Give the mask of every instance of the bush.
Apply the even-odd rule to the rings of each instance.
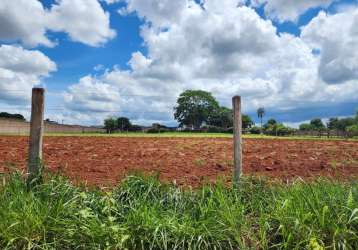
[[[159,133],[170,132],[170,130],[162,128],[151,128],[147,130],[147,133]]]
[[[357,125],[354,125],[347,127],[346,131],[347,130],[349,136],[351,137],[358,136],[358,123]]]
[[[277,135],[280,136],[284,136],[293,135],[295,131],[295,129],[288,127],[281,125],[283,126],[278,126],[277,131]]]
[[[148,133],[160,133],[161,132],[160,129],[155,128],[151,128],[146,131]]]
[[[251,134],[260,134],[261,132],[261,128],[256,126],[253,127],[249,129],[251,130],[249,130]]]

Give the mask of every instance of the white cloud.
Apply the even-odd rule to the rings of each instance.
[[[271,18],[276,19],[280,21],[296,21],[301,14],[305,13],[308,9],[318,7],[328,7],[334,0],[252,0],[252,5],[256,7],[264,4],[264,8],[266,15]]]
[[[41,45],[51,47],[55,46],[56,42],[49,39],[46,35],[46,31],[63,32],[68,34],[71,40],[83,43],[92,46],[100,46],[115,36],[115,31],[110,28],[109,17],[109,13],[105,12],[97,0],[58,0],[51,7],[51,9],[45,9],[39,0],[12,0],[10,1],[2,1],[0,8],[0,40],[13,42],[18,41],[29,47],[34,47]]]
[[[45,34],[46,32],[46,18],[47,12],[39,1],[35,0],[7,0],[1,1],[0,8],[0,40],[11,41],[17,41],[19,40],[27,46],[33,47],[39,45],[54,46],[54,43],[47,38]]]
[[[96,64],[98,65],[94,66],[93,70],[96,71],[101,71],[105,69],[105,66],[101,64]]]
[[[118,3],[122,0],[100,0],[100,1],[104,2],[109,5],[112,4]]]
[[[312,45],[299,37],[286,34],[278,34],[276,29],[269,20],[263,20],[253,9],[240,5],[238,1],[223,1],[215,0],[205,1],[200,5],[187,1],[178,9],[169,9],[174,13],[164,13],[157,9],[158,1],[134,0],[129,2],[127,12],[135,12],[147,21],[141,28],[141,34],[148,51],[145,56],[140,52],[133,53],[129,62],[130,70],[123,70],[116,68],[107,70],[102,76],[88,76],[93,86],[94,82],[114,87],[113,91],[119,95],[119,99],[102,101],[106,105],[112,105],[120,114],[129,116],[138,121],[156,121],[169,123],[173,121],[173,107],[180,92],[187,89],[200,89],[211,91],[223,105],[230,106],[232,95],[243,95],[244,112],[254,112],[258,106],[265,106],[268,110],[307,108],[317,102],[337,103],[357,100],[355,94],[358,90],[358,85],[353,81],[348,81],[338,85],[328,85],[321,80],[319,67],[322,56],[312,54]],[[85,89],[70,92],[73,96],[84,95]],[[66,103],[69,108],[82,105],[70,100]],[[140,7],[133,9],[134,3]],[[147,6],[145,11],[140,8]],[[91,101],[90,97],[84,99]]]
[[[65,95],[65,103],[72,103],[71,109],[79,111],[85,110],[86,111],[95,112],[110,111],[120,107],[114,106],[115,101],[119,99],[119,95],[116,88],[108,84],[103,83],[96,80],[97,79],[87,76],[80,79],[79,83],[70,87],[68,92]]]
[[[48,27],[54,31],[62,31],[68,33],[72,40],[84,43],[93,46],[98,46],[103,44],[114,37],[116,34],[114,30],[110,29],[109,13],[104,11],[97,0],[59,0],[58,4],[52,6],[48,19]]]
[[[26,50],[20,47],[8,45],[0,45],[0,101],[7,103],[12,103],[16,105],[29,99],[31,92],[31,88],[35,85],[40,83],[43,77],[49,76],[49,73],[56,70],[56,64],[43,54],[40,51]]]
[[[144,18],[149,21],[158,26],[169,25],[177,20],[181,17],[182,13],[188,5],[191,0],[157,0],[144,1],[142,0],[122,0],[128,3],[126,7],[119,10],[119,14],[125,15],[129,13],[136,12],[139,17]]]
[[[318,16],[313,19],[307,26],[302,29],[302,38],[314,49],[320,51],[320,59],[319,72],[321,77],[325,82],[333,84],[340,83],[344,83],[350,80],[358,80],[358,9],[349,9],[348,11],[332,15],[328,15],[321,11]]]

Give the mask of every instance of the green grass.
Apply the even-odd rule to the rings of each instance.
[[[117,133],[113,134],[99,133],[48,133],[44,136],[69,136],[92,137],[143,137],[147,138],[147,137],[151,138],[155,137],[174,138],[231,138],[234,136],[232,134],[224,133],[201,133],[179,132],[167,132],[152,134],[154,133],[131,132],[126,133]],[[358,137],[351,138],[333,137],[329,138],[325,137],[303,136],[279,136],[257,135],[251,135],[245,134],[242,138],[261,139],[273,139],[296,140],[341,140],[358,141]],[[0,135],[23,136],[29,136],[26,134],[0,134]]]
[[[273,184],[258,179],[244,178],[238,190],[221,185],[205,186],[198,190],[180,189],[172,185],[162,184],[154,177],[130,176],[111,192],[97,189],[88,189],[84,187],[75,187],[62,177],[47,177],[44,183],[29,191],[20,174],[15,173],[10,176],[3,176],[0,185],[0,249],[317,249],[358,249],[358,183],[338,183],[322,180],[310,183],[298,182],[289,185]]]

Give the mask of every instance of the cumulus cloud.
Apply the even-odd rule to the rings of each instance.
[[[67,33],[71,40],[83,43],[92,46],[99,46],[111,39],[116,35],[115,31],[110,28],[109,17],[109,13],[105,12],[97,0],[58,0],[52,5],[50,9],[45,9],[39,0],[13,0],[11,1],[3,1],[0,6],[0,40],[11,42],[20,42],[29,47],[34,47],[41,45],[51,47],[55,46],[56,42],[49,39],[46,35],[46,31],[63,32]]]
[[[181,16],[183,11],[188,7],[191,0],[179,0],[175,1],[171,0],[152,0],[148,1],[138,0],[124,0],[127,5],[123,8],[119,10],[119,13],[123,15],[134,12],[141,18],[144,18],[155,25],[161,26],[168,25],[172,23],[177,21]]]
[[[79,83],[70,87],[68,91],[64,97],[66,103],[71,103],[71,109],[78,111],[86,111],[95,112],[110,111],[116,109],[115,102],[119,99],[119,95],[116,88],[108,84],[103,83],[89,76],[87,76],[80,79]]]
[[[321,12],[307,26],[302,29],[302,38],[314,49],[320,52],[319,74],[324,81],[330,84],[344,83],[350,80],[358,80],[358,9],[350,9],[348,11],[331,15]]]
[[[256,7],[264,5],[264,9],[267,16],[271,18],[276,19],[282,22],[285,21],[296,21],[299,16],[304,13],[310,8],[323,7],[328,7],[335,0],[251,0],[252,6]]]
[[[10,1],[2,1],[0,5],[0,40],[11,41],[17,41],[19,40],[26,45],[32,47],[39,45],[54,46],[54,43],[47,38],[45,34],[46,32],[46,16],[47,11],[43,7],[40,1],[34,0],[14,0]]]
[[[323,56],[312,53],[314,41],[308,43],[308,38],[303,39],[289,34],[279,34],[270,20],[263,20],[252,8],[241,5],[239,1],[232,0],[223,2],[218,0],[202,1],[200,5],[192,1],[182,1],[179,7],[170,10],[175,14],[163,13],[158,8],[158,1],[127,0],[127,12],[135,12],[145,20],[145,24],[141,27],[141,35],[149,53],[134,52],[128,63],[131,69],[125,70],[116,67],[99,76],[87,76],[91,85],[100,84],[113,87],[118,96],[115,100],[100,101],[105,105],[112,105],[119,114],[128,116],[137,121],[156,121],[168,123],[173,122],[173,109],[177,96],[186,89],[200,89],[211,91],[223,105],[230,106],[232,95],[242,95],[245,112],[254,112],[260,106],[264,106],[271,110],[293,110],[299,108],[315,107],[315,103],[329,102],[334,103],[356,100],[355,94],[358,90],[357,82],[347,81],[339,85],[327,85],[320,76],[320,66]],[[70,90],[72,96],[83,96],[87,89]],[[67,108],[80,107],[82,103],[67,100]],[[109,114],[99,114],[95,118],[104,117]],[[84,96],[85,100],[91,101],[91,96]],[[142,10],[143,5],[149,9]],[[80,82],[73,86],[81,86]],[[133,6],[140,6],[136,10]]]
[[[116,34],[115,30],[110,29],[109,13],[104,11],[97,0],[59,0],[58,4],[52,6],[50,13],[48,16],[48,28],[54,31],[61,31],[66,32],[73,41],[81,42],[93,46],[97,46],[103,44],[108,40],[113,38]]]
[[[49,73],[56,70],[56,64],[41,52],[34,50],[26,50],[20,47],[9,45],[0,45],[0,99],[2,102],[16,104],[29,100],[31,92],[31,88],[35,85],[40,83],[43,77],[49,76]]]

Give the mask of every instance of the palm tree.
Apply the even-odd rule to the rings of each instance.
[[[263,117],[265,114],[265,109],[262,107],[258,108],[257,111],[258,118],[260,118],[261,122],[261,135],[263,132],[263,124],[262,119],[263,121]]]

